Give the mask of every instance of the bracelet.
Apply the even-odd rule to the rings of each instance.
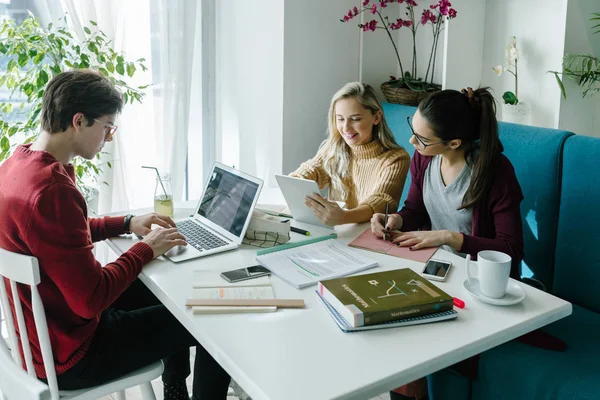
[[[124,221],[124,229],[125,233],[130,234],[132,233],[130,229],[130,224],[131,220],[134,216],[135,215],[129,214],[125,216]]]

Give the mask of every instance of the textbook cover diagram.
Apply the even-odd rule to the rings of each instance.
[[[408,268],[320,281],[318,285],[318,294],[324,298],[353,327],[372,325],[404,318],[415,317],[452,310],[453,306],[452,297],[427,280]]]

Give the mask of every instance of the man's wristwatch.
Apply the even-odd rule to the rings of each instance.
[[[135,215],[129,214],[125,216],[124,221],[124,229],[125,233],[130,234],[132,233],[130,229],[130,224],[131,220],[134,216]]]

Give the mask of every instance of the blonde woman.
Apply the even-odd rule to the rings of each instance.
[[[373,214],[384,212],[388,203],[390,212],[397,210],[410,162],[410,156],[402,147],[397,144],[386,122],[379,99],[371,85],[359,82],[345,84],[332,98],[328,116],[328,137],[321,145],[315,157],[302,164],[291,176],[312,180],[316,181],[320,189],[329,186],[329,199],[325,198],[316,193],[305,199],[305,204],[312,209],[316,217],[326,225],[336,225],[369,221]],[[336,201],[344,201],[345,207],[341,208]]]

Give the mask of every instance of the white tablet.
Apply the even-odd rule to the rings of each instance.
[[[294,219],[298,221],[322,227],[331,228],[331,226],[325,225],[315,216],[311,208],[305,205],[304,200],[306,196],[312,196],[313,193],[321,193],[320,189],[315,181],[298,178],[282,175],[275,175],[276,180]]]

